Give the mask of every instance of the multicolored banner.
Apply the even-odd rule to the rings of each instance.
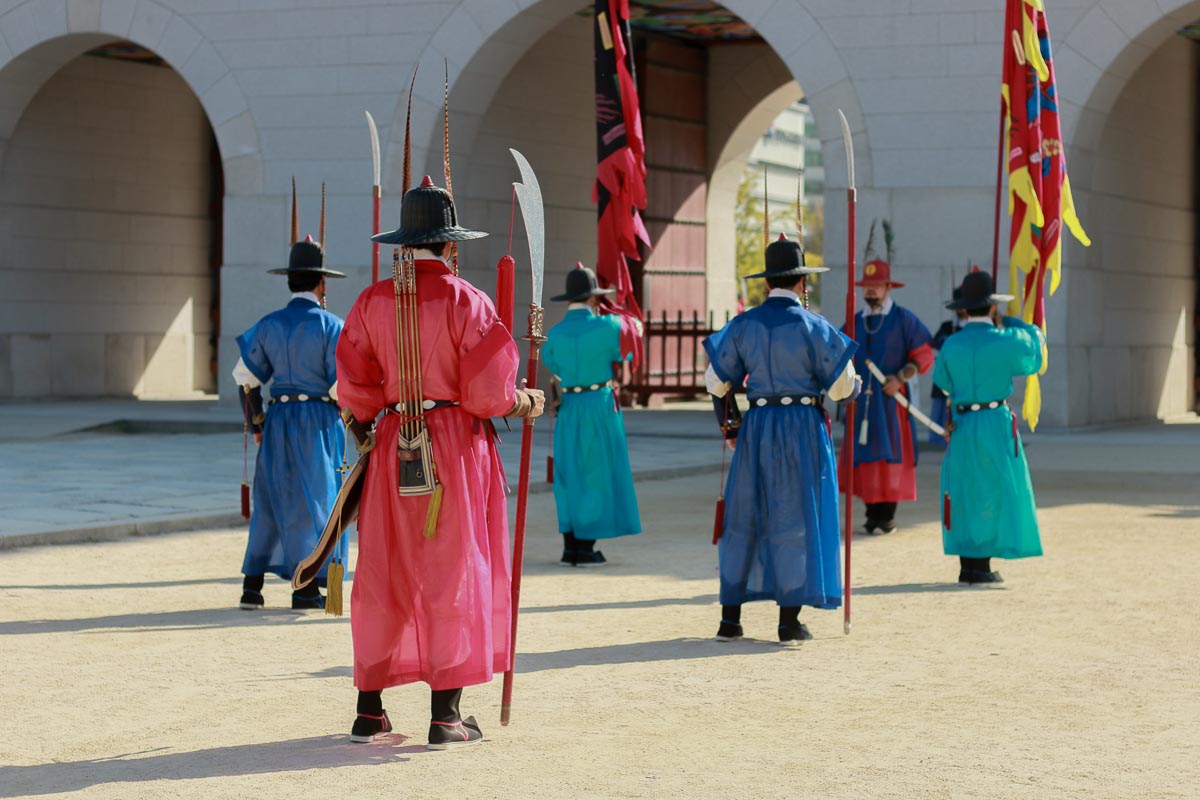
[[[1047,21],[1043,0],[1007,0],[1002,96],[1006,117],[1006,149],[1008,154],[1010,231],[1010,292],[1017,295],[1008,312],[1046,330],[1045,304],[1047,275],[1050,295],[1055,292],[1061,280],[1063,224],[1085,247],[1091,244],[1076,213],[1067,173],[1058,108],[1058,97]],[[1041,414],[1040,382],[1036,374],[1027,380],[1022,416],[1034,430]],[[1043,375],[1047,361],[1043,359]]]

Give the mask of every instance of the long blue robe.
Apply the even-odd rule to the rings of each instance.
[[[1017,558],[1042,555],[1033,489],[1028,465],[1012,411],[1007,404],[995,408],[954,414],[955,427],[941,469],[944,553],[970,558]],[[946,341],[935,363],[934,382],[948,394],[954,405],[984,404],[1008,398],[1013,393],[1013,377],[1036,373],[1042,365],[1042,339],[1039,329],[1016,318],[1004,317],[1002,329],[983,322],[972,322]]]
[[[908,415],[908,425],[902,426],[897,400],[884,394],[878,381],[871,376],[865,363],[868,358],[886,375],[896,375],[909,361],[920,360],[920,352],[928,349],[932,338],[928,328],[910,311],[894,303],[889,312],[882,316],[869,316],[860,311],[855,315],[856,332],[854,339],[860,346],[854,357],[856,370],[864,378],[864,393],[856,404],[854,462],[856,466],[873,462],[902,463],[904,449],[900,437],[910,437],[914,466],[917,458],[917,431],[915,419]],[[868,440],[866,444],[859,443],[858,436],[864,415],[868,421]]]
[[[582,539],[605,539],[640,533],[642,529],[629,459],[623,418],[610,386],[592,392],[564,393],[554,429],[554,490],[560,531]],[[621,350],[621,321],[616,315],[597,315],[589,308],[569,310],[563,321],[551,328],[542,351],[542,362],[558,377],[565,388],[607,383],[612,377],[612,364],[628,357]]]
[[[761,397],[822,394],[833,386],[858,347],[823,317],[805,310],[798,301],[776,296],[733,319],[703,343],[717,377],[737,387],[744,382],[751,404],[742,421],[726,487],[724,529],[718,545],[721,605],[735,605],[754,600],[773,599],[781,606],[839,607],[841,600],[839,500],[835,454],[827,416],[821,406],[800,404],[756,406],[753,401]]]
[[[312,552],[328,519],[341,484],[340,467],[346,435],[336,406],[320,401],[271,403],[263,427],[263,438],[256,457],[252,517],[242,570],[247,576],[273,573],[288,581],[298,563]],[[269,314],[236,339],[246,367],[264,384],[271,380],[270,395],[297,394],[326,397],[336,380],[335,352],[343,321],[306,298],[294,298],[282,309]],[[347,560],[348,538],[343,536],[331,559]],[[328,564],[319,572],[318,583],[324,584]]]

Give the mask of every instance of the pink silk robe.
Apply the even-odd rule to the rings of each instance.
[[[519,350],[485,294],[456,277],[439,261],[416,261],[423,392],[426,399],[459,402],[426,415],[437,471],[445,490],[435,537],[422,536],[430,496],[402,497],[398,494],[396,446],[400,415],[387,413],[378,424],[359,517],[359,550],[351,598],[355,685],[365,692],[424,680],[435,691],[483,683],[508,667],[511,657],[510,561],[505,477],[488,418],[506,413],[514,404]],[[373,284],[359,297],[348,315],[337,350],[338,400],[360,420],[370,420],[399,398],[395,306],[391,280]]]

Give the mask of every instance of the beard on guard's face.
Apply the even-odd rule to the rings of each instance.
[[[878,308],[884,301],[887,294],[887,290],[872,286],[864,289],[864,298],[866,303],[872,308]]]

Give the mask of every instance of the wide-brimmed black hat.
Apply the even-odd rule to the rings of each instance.
[[[345,273],[324,267],[324,252],[322,244],[315,241],[310,234],[304,240],[296,242],[291,249],[287,268],[279,268],[268,270],[269,274],[287,274],[299,272],[315,272],[331,277],[346,277]]]
[[[593,296],[600,296],[614,293],[616,289],[608,288],[599,288],[596,273],[591,269],[585,266],[578,261],[576,267],[566,274],[565,293],[549,298],[554,302],[582,302]]]
[[[945,308],[953,310],[981,308],[995,304],[1005,303],[1014,299],[1013,295],[997,294],[991,274],[983,271],[969,272],[964,278],[961,286],[953,300],[945,304]]]
[[[431,177],[425,176],[420,186],[406,192],[401,203],[401,226],[393,231],[373,235],[372,240],[383,244],[414,245],[463,241],[486,237],[489,233],[463,228],[458,225],[456,207],[447,189],[435,186]]]
[[[805,255],[801,242],[788,239],[786,235],[781,233],[779,239],[768,245],[765,251],[765,271],[744,276],[748,278],[797,277],[829,271],[827,267],[809,267],[805,265]]]

